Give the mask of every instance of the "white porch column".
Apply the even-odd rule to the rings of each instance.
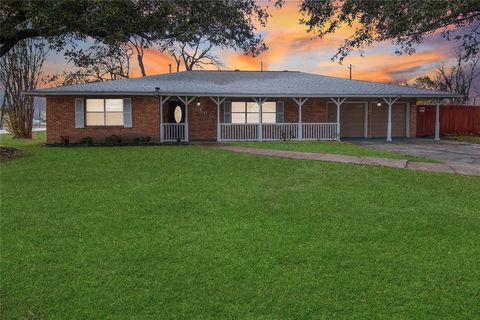
[[[307,98],[303,98],[301,97],[297,98],[293,97],[292,99],[295,101],[298,107],[298,140],[303,140],[303,131],[302,116],[302,112],[303,104],[309,99]]]
[[[220,118],[220,107],[222,103],[226,100],[226,97],[223,98],[219,97],[210,97],[211,100],[216,104],[217,116],[217,142],[220,141],[221,137]]]
[[[188,112],[188,106],[195,98],[196,97],[191,97],[189,100],[188,96],[183,97],[178,96],[177,98],[184,104],[185,108],[185,141],[187,142],[189,141],[189,137]]]
[[[259,97],[258,99],[253,98],[255,102],[259,105],[259,116],[258,135],[258,140],[261,141],[263,140],[263,114],[262,116],[263,110],[263,103],[267,101],[268,98],[263,98]]]
[[[188,98],[186,95],[185,100],[186,102],[184,103],[185,107],[185,141],[188,142],[189,140],[189,126],[188,121],[189,123],[188,114],[188,107],[189,103]]]
[[[364,106],[364,137],[365,139],[368,138],[368,110],[369,106],[367,101]]]
[[[164,133],[163,116],[163,96],[160,96],[160,107],[159,105],[160,111],[160,141],[161,143],[164,142]]]
[[[164,132],[163,113],[163,107],[164,103],[168,101],[170,97],[170,96],[165,97],[165,99],[161,94],[160,96],[160,107],[159,105],[160,111],[160,142],[164,142]]]
[[[410,106],[410,102],[407,102],[406,111],[406,137],[409,138],[410,138],[410,122],[411,114],[410,116],[411,111]]]
[[[337,112],[336,133],[336,140],[339,141],[340,141],[340,135],[341,131],[340,122],[340,108],[341,104],[348,98],[343,98],[337,97],[339,98],[330,98],[335,104],[337,108]]]
[[[392,136],[391,138],[392,132],[392,121],[391,123],[392,117],[392,106],[396,101],[398,98],[399,97],[395,98],[390,97],[388,98],[383,98],[383,100],[387,103],[388,107],[388,111],[387,128],[387,136],[386,140],[387,142],[391,142],[392,140]]]
[[[434,139],[435,141],[439,141],[440,139],[440,109],[441,101],[442,100],[439,99],[435,100],[436,109],[435,112],[435,135]]]

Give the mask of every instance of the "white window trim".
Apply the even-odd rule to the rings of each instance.
[[[87,127],[124,127],[125,123],[124,113],[123,109],[124,99],[120,98],[85,98],[84,101],[84,122],[85,122],[84,126]],[[106,109],[106,100],[109,100],[107,99],[117,100],[121,100],[122,104],[122,111],[111,111],[107,112]],[[89,125],[87,119],[88,119],[87,114],[89,113],[99,113],[97,114],[103,113],[103,124],[99,125]],[[87,100],[102,100],[103,102],[103,111],[88,111],[87,102]],[[122,124],[117,124],[111,125],[107,124],[107,113],[117,113],[122,114]]]

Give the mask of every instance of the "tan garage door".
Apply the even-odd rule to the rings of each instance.
[[[341,121],[340,119],[341,127],[341,137],[364,137],[364,104],[358,104],[348,103],[341,106]]]
[[[387,137],[387,129],[388,107],[384,104],[379,107],[373,104],[372,115],[372,131],[371,133],[372,137]],[[392,105],[392,137],[406,137],[406,105],[402,103]]]

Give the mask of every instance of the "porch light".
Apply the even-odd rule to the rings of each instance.
[[[376,103],[377,107],[381,107],[382,104],[380,99],[378,99],[377,104]]]
[[[197,98],[197,101],[196,104],[198,108],[200,105],[200,101],[198,96]]]

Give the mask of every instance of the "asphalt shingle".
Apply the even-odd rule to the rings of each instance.
[[[381,97],[428,97],[433,98],[454,97],[459,95],[446,92],[421,89],[417,88],[365,81],[352,80],[294,71],[185,71],[187,72],[172,73],[136,78],[59,87],[32,91],[25,94],[42,96],[51,95],[83,95],[87,94],[96,95],[155,95],[155,88],[160,88],[161,94],[168,95],[252,97],[273,97],[277,96],[286,97],[302,96],[307,97]]]

